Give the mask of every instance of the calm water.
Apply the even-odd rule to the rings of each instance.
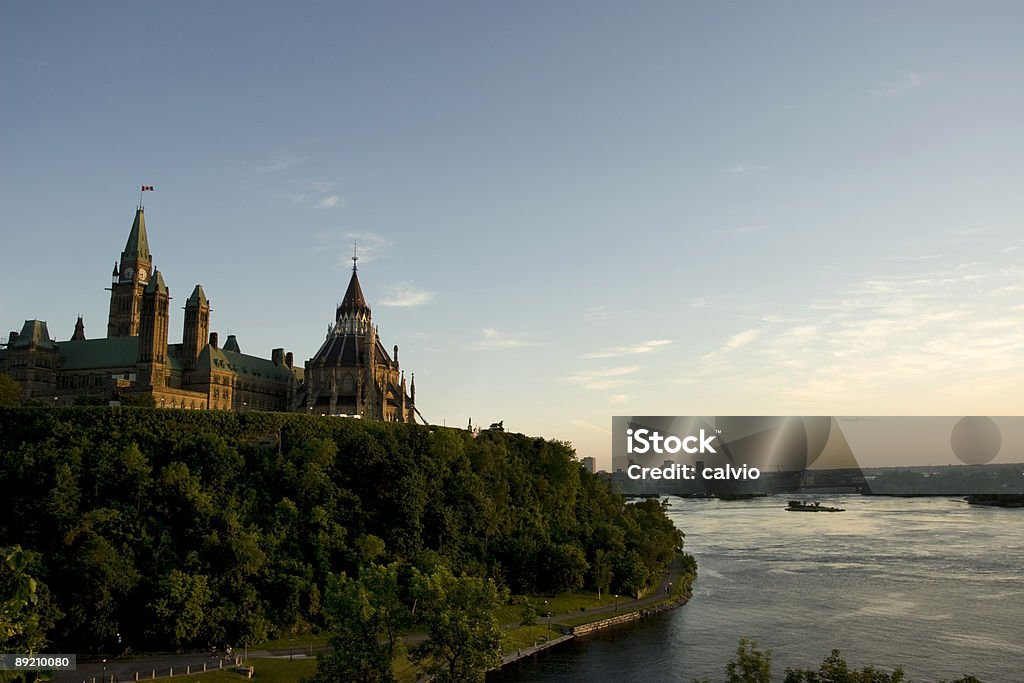
[[[699,559],[699,577],[691,601],[680,609],[628,626],[574,641],[504,670],[488,681],[687,681],[704,676],[720,681],[742,635],[773,649],[773,671],[779,680],[787,666],[817,666],[833,647],[840,649],[851,665],[891,668],[900,664],[914,681],[932,681],[972,673],[987,683],[1024,681],[1024,511],[969,507],[958,499],[899,499],[829,496],[821,500],[847,509],[841,514],[786,512],[784,497],[734,502],[672,499],[671,517],[687,535],[686,548]]]

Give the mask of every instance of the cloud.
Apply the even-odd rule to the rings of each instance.
[[[589,322],[597,322],[607,320],[611,318],[611,313],[607,310],[605,306],[592,306],[584,312],[583,317],[584,321]]]
[[[710,306],[704,297],[698,297],[691,300],[689,304],[691,308],[705,308]]]
[[[393,245],[392,241],[381,235],[369,232],[341,232],[341,230],[318,232],[315,237],[316,243],[313,247],[313,251],[317,253],[332,253],[336,254],[337,263],[341,268],[350,269],[352,264],[353,247],[356,247],[360,265],[376,260]]]
[[[599,351],[588,353],[583,356],[584,359],[594,359],[651,353],[656,351],[665,346],[671,344],[674,340],[666,339],[656,339],[628,346],[611,347]]]
[[[320,180],[289,180],[286,184],[294,189],[290,191],[281,192],[282,196],[294,205],[317,209],[326,209],[345,204],[345,199],[341,195],[331,192],[337,183],[332,181]]]
[[[1004,248],[999,252],[1001,253],[1011,253],[1016,251],[1020,249],[1022,247],[1018,246],[1012,246]]]
[[[627,376],[635,373],[640,370],[640,366],[623,366],[594,370],[588,370],[563,378],[564,381],[574,384],[588,390],[605,390],[624,385],[630,382]]]
[[[746,346],[757,339],[761,335],[761,330],[755,328],[751,328],[735,334],[730,337],[718,348],[704,355],[702,360],[706,363],[712,363],[731,352]]]
[[[768,166],[755,164],[740,163],[726,169],[726,172],[732,174],[745,174],[769,169]]]
[[[574,426],[598,432],[604,434],[612,434],[611,430],[608,428],[599,426],[580,419],[574,419],[569,422]]]
[[[420,289],[409,282],[401,282],[391,286],[391,291],[389,296],[381,301],[381,305],[388,307],[412,307],[422,305],[432,300],[435,293]]]
[[[522,335],[500,331],[494,328],[489,327],[481,329],[479,339],[470,347],[474,350],[503,350],[528,347],[536,344]]]
[[[368,263],[377,260],[389,249],[394,245],[393,241],[384,236],[377,233],[362,231],[364,232],[348,232],[343,236],[349,244],[349,250],[355,244],[360,263]],[[348,257],[344,260],[351,261],[351,250]]]
[[[824,298],[809,301],[784,320],[732,335],[681,382],[700,380],[701,386],[715,386],[728,395],[766,396],[788,411],[808,410],[834,413],[844,407],[908,414],[972,409],[1011,413],[1021,410],[1019,387],[1024,380],[1024,307],[1019,303],[1024,286],[1024,269],[981,263],[965,263],[955,266],[860,280]]]
[[[608,396],[608,403],[614,405],[619,405],[623,404],[627,402],[631,399],[631,396],[626,394],[616,394]]]
[[[319,209],[330,208],[334,208],[339,202],[341,198],[337,195],[330,195],[319,200],[313,207]]]
[[[299,157],[283,157],[254,167],[254,170],[260,173],[274,173],[286,170],[304,162],[306,159]]]
[[[900,79],[893,81],[884,83],[879,87],[870,91],[871,94],[877,97],[896,97],[905,95],[925,85],[927,79],[921,74],[914,72],[910,72]]]

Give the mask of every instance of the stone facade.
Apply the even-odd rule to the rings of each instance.
[[[23,399],[55,405],[89,402],[105,404],[143,395],[152,397],[157,407],[246,411],[300,411],[314,414],[357,416],[368,419],[414,422],[414,382],[407,386],[398,364],[398,346],[391,357],[380,342],[355,271],[324,345],[304,368],[294,366],[292,353],[273,348],[270,359],[244,354],[233,334],[221,349],[217,332],[210,332],[211,306],[201,285],[196,285],[185,304],[182,343],[168,344],[170,291],[161,272],[153,268],[143,208],[138,207],[124,251],[113,269],[106,338],[87,339],[81,316],[70,341],[62,342],[51,339],[45,321],[26,320],[20,332],[11,332],[4,348],[0,349],[0,369],[21,384]]]

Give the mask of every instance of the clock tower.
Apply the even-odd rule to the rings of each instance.
[[[140,206],[137,211],[125,248],[113,270],[107,336],[112,337],[139,336],[142,295],[148,283],[152,269],[152,259],[149,248],[144,215],[144,209]]]

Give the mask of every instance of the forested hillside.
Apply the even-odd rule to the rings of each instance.
[[[368,563],[400,562],[426,571],[444,564],[456,574],[490,577],[514,593],[574,590],[584,585],[631,595],[656,580],[683,540],[656,501],[628,506],[599,479],[583,471],[567,444],[489,430],[475,436],[462,430],[283,414],[236,414],[128,408],[88,408],[0,410],[0,547],[22,546],[31,559],[25,572],[38,580],[37,601],[31,608],[51,646],[69,651],[110,651],[123,646],[152,649],[223,643],[248,644],[321,626],[327,577],[342,571],[355,576]]]

